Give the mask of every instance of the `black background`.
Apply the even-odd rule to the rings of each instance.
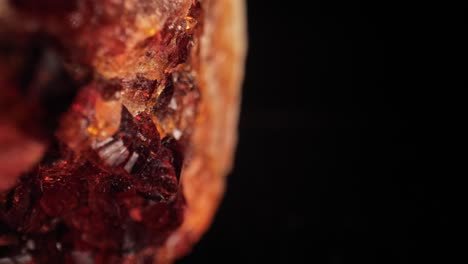
[[[426,172],[428,166],[423,157],[426,129],[423,123],[424,107],[420,78],[428,78],[417,69],[431,59],[421,47],[420,37],[428,25],[417,16],[418,10],[403,4],[391,3],[384,4],[349,1],[342,3],[331,1],[264,1],[250,0],[248,4],[249,34],[249,51],[243,95],[239,142],[234,169],[228,180],[227,192],[211,228],[189,255],[178,263],[262,263],[266,261],[290,263],[421,263],[444,260],[443,246],[446,235],[445,227],[448,223],[440,184]]]

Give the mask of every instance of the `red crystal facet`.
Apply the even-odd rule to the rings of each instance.
[[[0,90],[1,113],[6,114],[8,122],[14,124],[27,136],[48,146],[40,161],[20,177],[13,187],[0,193],[0,263],[151,263],[157,249],[182,222],[185,202],[179,182],[188,141],[193,128],[199,95],[192,72],[191,50],[194,46],[195,26],[201,18],[201,4],[194,4],[186,17],[168,17],[162,29],[131,47],[126,46],[123,35],[113,35],[136,19],[134,14],[119,20],[125,6],[118,1],[89,1],[85,0],[63,1],[50,0],[32,1],[10,0],[11,5],[22,14],[32,17],[45,26],[34,34],[13,31],[7,39],[0,30],[0,58],[11,63],[9,69],[0,62],[0,86],[9,88]],[[137,72],[123,70],[125,76],[108,76],[97,70],[94,59],[99,56],[114,58],[126,52],[133,55],[126,59],[135,59]],[[66,17],[65,25],[56,23]]]
[[[59,151],[66,159],[46,161],[34,171],[23,177],[21,182],[2,199],[0,214],[0,221],[4,222],[2,235],[20,232],[27,235],[28,240],[24,241],[20,237],[7,246],[14,248],[19,252],[26,247],[26,243],[41,244],[44,240],[55,245],[61,244],[60,248],[46,246],[28,250],[31,254],[40,258],[45,254],[53,254],[54,258],[61,259],[67,258],[72,253],[65,248],[76,249],[94,253],[104,251],[108,254],[105,259],[112,255],[118,256],[140,250],[147,246],[162,243],[170,232],[181,222],[182,216],[179,211],[184,202],[178,188],[178,173],[180,173],[180,153],[175,153],[172,148],[178,148],[171,138],[165,138],[162,145],[158,133],[149,115],[143,114],[133,117],[124,106],[122,110],[120,128],[113,136],[98,143],[83,156],[77,157],[63,146],[48,152]]]

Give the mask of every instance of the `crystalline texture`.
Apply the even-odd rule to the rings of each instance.
[[[0,57],[4,63],[0,63],[0,125],[11,126],[22,133],[22,142],[35,141],[47,147],[40,160],[20,177],[15,185],[0,193],[0,263],[150,263],[157,249],[182,222],[185,202],[179,181],[188,144],[197,110],[199,95],[192,72],[196,59],[196,35],[201,33],[197,25],[202,19],[202,7],[198,1],[183,0],[173,1],[106,1],[75,0],[70,1],[42,0],[38,1],[11,0],[11,21],[5,24],[0,12]],[[14,20],[24,16],[24,24]]]

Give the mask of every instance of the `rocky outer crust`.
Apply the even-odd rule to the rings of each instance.
[[[204,31],[201,42],[201,57],[199,77],[202,97],[199,116],[192,140],[193,152],[192,158],[188,161],[181,178],[187,203],[187,207],[183,224],[167,241],[165,245],[158,254],[159,262],[164,263],[169,263],[174,259],[188,253],[194,243],[198,241],[210,224],[224,192],[226,177],[231,169],[233,163],[235,146],[237,142],[237,124],[238,124],[241,89],[244,73],[244,66],[247,47],[245,3],[241,0],[204,0],[203,4],[205,9]]]

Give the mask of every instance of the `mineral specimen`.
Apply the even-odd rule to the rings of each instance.
[[[85,0],[65,1],[48,0],[33,1],[11,0],[9,10],[3,10],[3,22],[24,19],[23,23],[2,24],[0,57],[8,64],[2,64],[1,93],[2,124],[6,128],[15,127],[22,136],[17,140],[32,149],[35,145],[43,147],[29,163],[35,163],[26,170],[15,185],[0,194],[0,263],[125,263],[151,261],[154,257],[155,251],[182,222],[185,202],[179,179],[187,146],[196,116],[199,94],[193,71],[196,66],[198,38],[203,17],[201,4],[197,1],[92,1]]]

